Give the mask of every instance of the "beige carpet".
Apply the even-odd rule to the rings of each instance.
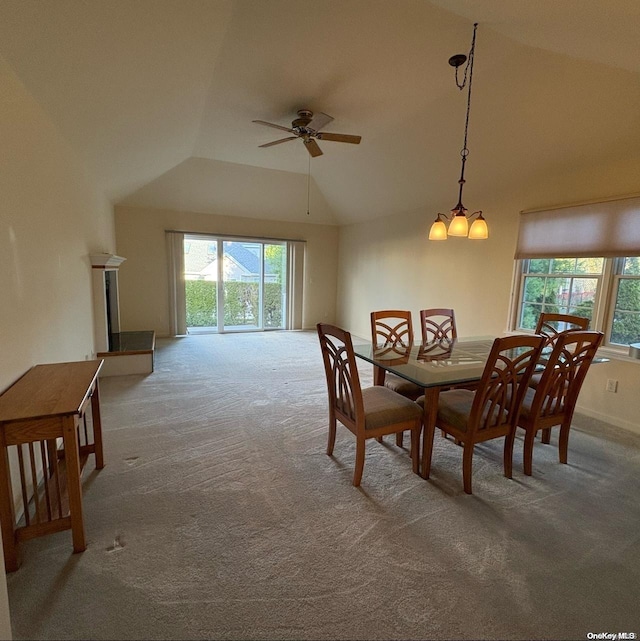
[[[474,462],[474,496],[462,493],[461,448],[437,436],[430,482],[412,474],[408,452],[388,443],[369,443],[361,489],[351,487],[355,443],[350,433],[340,428],[333,459],[326,456],[326,390],[317,338],[313,332],[206,335],[159,341],[154,375],[110,378],[102,381],[106,468],[97,474],[91,460],[84,474],[85,521],[89,547],[83,554],[72,555],[69,531],[25,543],[23,568],[7,577],[15,639],[586,639],[589,632],[640,632],[640,438],[578,415],[571,435],[569,465],[558,464],[555,433],[551,446],[535,445],[533,478],[522,474],[522,439],[517,440],[513,481],[502,477],[501,440],[477,447]],[[362,366],[364,383],[371,383],[370,366]]]

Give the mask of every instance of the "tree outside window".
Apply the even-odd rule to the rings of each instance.
[[[523,260],[518,302],[518,315],[515,329],[534,330],[541,312],[571,314],[589,318],[591,329],[603,331],[607,338],[607,344],[617,348],[640,342],[640,257],[590,258],[535,258]]]
[[[615,298],[610,342],[623,345],[640,342],[640,257],[625,257],[617,260]]]
[[[521,310],[518,325],[522,329],[534,329],[540,313],[562,313],[578,315],[592,319],[599,285],[603,270],[604,258],[552,258],[550,259],[530,259],[523,262],[523,277]]]

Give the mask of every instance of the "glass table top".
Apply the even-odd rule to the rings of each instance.
[[[495,338],[488,336],[456,339],[452,342],[444,341],[423,344],[419,342],[405,346],[373,346],[371,342],[354,336],[352,340],[355,354],[361,358],[388,371],[392,372],[422,387],[431,387],[459,383],[472,382],[480,379]]]
[[[418,342],[406,346],[402,345],[372,346],[372,342],[352,335],[352,340],[355,354],[361,358],[388,371],[396,374],[424,388],[435,387],[479,381],[493,344],[495,337],[489,336],[459,338],[452,341],[442,341],[423,344]],[[542,357],[536,369],[544,369],[545,357],[551,350],[549,346],[543,350]],[[607,358],[595,357],[593,363],[608,362]]]

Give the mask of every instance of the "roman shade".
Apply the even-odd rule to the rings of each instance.
[[[640,256],[640,196],[636,196],[601,202],[527,212],[521,212],[518,241],[515,255],[516,259],[555,257],[569,258],[576,257]]]

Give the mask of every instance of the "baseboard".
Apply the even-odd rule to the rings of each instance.
[[[576,411],[584,415],[604,422],[611,425],[627,430],[636,434],[640,434],[640,425],[621,419],[612,416],[608,414],[602,413],[576,405]]]

